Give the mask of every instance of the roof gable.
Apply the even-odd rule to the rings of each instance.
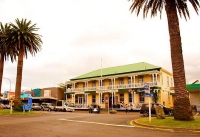
[[[107,68],[103,68],[102,71],[102,76],[106,76],[122,74],[129,73],[139,72],[151,70],[157,70],[161,68],[161,67],[156,66],[145,62],[139,62],[141,63],[137,63],[125,65],[112,67]],[[101,77],[101,69],[100,69],[93,71],[79,76],[71,79],[69,80],[74,80],[90,78],[99,77]]]

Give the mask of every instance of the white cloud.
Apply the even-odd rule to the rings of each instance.
[[[36,24],[41,29],[37,32],[42,35],[43,43],[41,51],[33,57],[31,56],[24,60],[23,76],[22,85],[22,89],[40,88],[56,86],[61,82],[69,81],[69,79],[96,69],[101,68],[101,57],[103,60],[103,67],[108,67],[134,63],[139,62],[147,62],[155,65],[160,66],[169,71],[172,71],[171,66],[171,61],[169,39],[167,20],[164,11],[161,20],[160,17],[143,19],[141,15],[137,18],[135,13],[131,14],[129,10],[131,3],[126,1],[106,0],[48,0],[0,0],[0,14],[2,23],[13,22],[17,18],[26,18]],[[199,78],[200,74],[199,72],[200,56],[199,44],[200,44],[199,36],[200,28],[199,29],[200,18],[191,9],[191,19],[187,21],[180,19],[180,25],[187,82],[190,83]],[[15,89],[17,63],[6,62],[4,72],[4,77],[11,79],[11,85],[13,92]],[[2,91],[8,90],[10,84],[8,80],[3,79]]]

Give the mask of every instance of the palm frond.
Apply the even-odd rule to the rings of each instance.
[[[19,20],[18,17],[15,21],[15,24],[11,23],[10,24],[12,28],[11,27],[10,40],[10,44],[17,46],[17,50],[18,50],[22,48],[24,49],[24,57],[27,58],[28,54],[29,53],[34,56],[35,54],[36,53],[41,50],[41,44],[43,43],[41,39],[42,36],[35,33],[39,28],[36,28],[36,24],[30,24],[33,22],[29,21],[25,20],[27,19],[23,19]]]
[[[153,17],[157,16],[158,11],[160,14],[160,19],[161,17],[163,8],[166,4],[167,3],[171,2],[169,3],[175,4],[175,5],[180,16],[180,17],[184,16],[185,19],[190,18],[190,16],[187,4],[188,1],[190,2],[197,14],[198,14],[198,10],[200,7],[199,0],[136,0],[132,0],[132,5],[131,5],[129,10],[130,10],[132,14],[135,11],[137,15],[138,16],[142,8],[143,10],[143,18],[146,18],[150,10],[150,16]],[[131,0],[127,0],[129,1]]]

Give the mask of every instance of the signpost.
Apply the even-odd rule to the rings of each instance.
[[[10,114],[12,114],[13,108],[12,107],[14,103],[12,102],[15,100],[11,99],[10,100],[9,104],[10,106]]]
[[[109,95],[108,98],[108,114],[110,114],[109,109]]]
[[[145,92],[145,96],[148,97],[149,97],[149,122],[151,122],[151,110],[150,101],[150,97],[154,95],[152,94],[150,94],[150,87],[148,83],[145,83],[144,88]]]

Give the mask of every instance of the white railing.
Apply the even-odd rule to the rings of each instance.
[[[89,91],[104,90],[118,89],[131,88],[143,88],[145,84],[144,82],[142,83],[128,84],[112,85],[96,87],[90,87],[86,88],[88,87],[82,88],[74,88],[70,89],[70,92],[80,92]],[[157,82],[145,82],[148,83],[150,87],[157,86],[161,85]]]

